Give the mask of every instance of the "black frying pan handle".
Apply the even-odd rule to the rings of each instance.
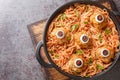
[[[116,11],[113,11],[114,15],[119,16],[120,18],[120,12]]]
[[[51,68],[53,66],[51,64],[44,61],[41,55],[41,49],[43,46],[43,42],[41,41],[37,44],[36,51],[36,57],[39,63],[43,66],[47,68]]]
[[[112,8],[112,11],[115,15],[120,17],[120,13],[118,9],[117,8],[116,4],[115,4],[114,0],[107,0],[109,1]]]

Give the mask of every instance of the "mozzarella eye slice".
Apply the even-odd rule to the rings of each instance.
[[[80,37],[80,41],[83,43],[88,43],[89,39],[87,35],[86,34],[82,34]]]
[[[100,23],[102,23],[104,20],[104,16],[100,14],[98,14],[97,16],[96,14],[95,20]]]
[[[110,55],[110,51],[107,49],[102,49],[101,51],[101,55],[104,57],[108,57]]]
[[[79,68],[83,66],[83,60],[79,58],[80,59],[76,59],[74,63],[75,67]]]
[[[56,33],[57,38],[61,39],[64,38],[65,35],[63,30],[58,30]]]

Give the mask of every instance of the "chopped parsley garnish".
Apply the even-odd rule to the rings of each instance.
[[[82,50],[78,50],[77,49],[76,54],[78,54],[78,55],[83,53],[83,51]]]
[[[112,30],[105,29],[105,34],[109,34],[112,33]]]
[[[90,65],[90,63],[91,65],[93,61],[92,58],[89,58],[88,64]]]
[[[78,28],[78,24],[76,24],[72,26],[72,31],[76,30]]]
[[[102,65],[98,64],[96,65],[97,69],[103,70],[104,68]]]
[[[66,18],[66,14],[64,13],[63,13],[59,15],[57,19],[58,20],[64,20]]]
[[[87,73],[84,77],[89,77]]]
[[[79,15],[79,13],[76,9],[75,14],[77,18]]]
[[[71,38],[70,36],[69,36],[67,36],[67,40],[69,40],[70,42]]]
[[[61,23],[57,23],[56,26],[60,27],[63,26]]]
[[[74,75],[77,75],[81,72],[74,71]]]
[[[55,52],[53,50],[49,50],[49,53],[52,54]]]
[[[99,33],[98,38],[99,42],[102,43],[102,35],[100,34]]]
[[[59,58],[59,55],[55,55],[55,58]]]
[[[89,6],[86,6],[86,12],[88,12],[89,8]]]
[[[88,21],[84,21],[84,24],[88,24]]]

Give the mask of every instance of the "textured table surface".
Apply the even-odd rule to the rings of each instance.
[[[36,61],[34,48],[33,47],[29,34],[26,26],[31,23],[41,20],[48,17],[57,7],[71,0],[0,0],[0,80],[44,80],[44,78],[40,68],[41,68],[37,61]],[[120,80],[120,58],[119,60],[112,70],[111,70],[101,77],[100,78],[99,80]],[[120,11],[120,1],[118,0],[114,0],[116,3]]]

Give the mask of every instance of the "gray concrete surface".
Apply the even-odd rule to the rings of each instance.
[[[35,58],[35,54],[33,46],[31,41],[30,36],[27,29],[27,25],[34,22],[41,20],[48,17],[56,8],[57,7],[71,0],[0,0],[0,80],[44,80],[43,74],[41,72],[40,66],[36,60]],[[100,78],[99,80],[119,80],[120,78],[120,73],[119,75],[120,69],[120,59],[119,61],[115,67],[109,72]],[[120,0],[119,2],[119,0],[115,0],[119,7]]]
[[[61,5],[66,2],[63,0],[58,0],[60,1],[54,0],[0,0],[0,80],[44,80],[43,75],[41,72],[40,66],[36,60],[34,55],[35,55],[33,46],[27,29],[27,25],[36,21],[41,20],[49,16],[50,13],[57,7]]]

